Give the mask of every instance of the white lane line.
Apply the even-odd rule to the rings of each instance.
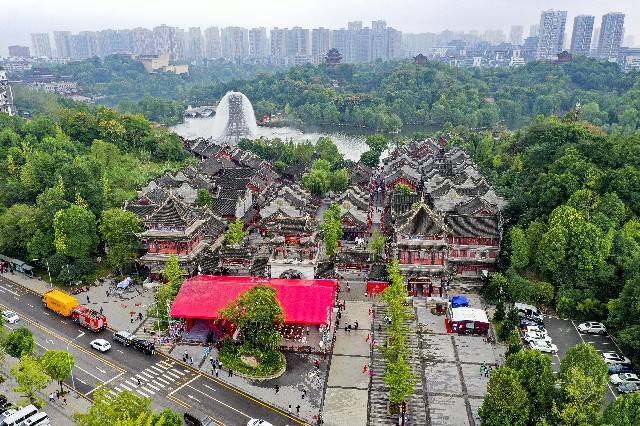
[[[162,389],[151,383],[145,383],[145,387],[147,387],[147,386],[155,390],[156,391],[158,391]]]
[[[117,393],[112,390],[109,390],[108,394],[112,395],[113,396],[117,396]]]
[[[212,391],[217,392],[217,390],[206,384],[203,384],[203,386],[211,390]]]
[[[124,354],[124,352],[122,350],[118,349],[116,351],[122,354]]]
[[[182,376],[186,375],[186,373],[190,373],[190,371],[188,370],[183,370],[186,372],[183,372],[179,370],[173,369],[175,370],[170,370],[172,371],[176,373],[177,373]]]
[[[124,382],[125,383],[130,386],[135,387],[137,386],[137,381],[136,381],[132,379],[129,379]]]
[[[28,304],[26,305],[32,308],[34,308],[34,306],[30,304]]]
[[[154,375],[149,373],[145,370],[141,371],[140,374],[142,374],[150,378],[154,378],[156,376]]]
[[[5,290],[10,293],[16,296],[20,296],[19,295],[18,293],[11,290],[1,285],[0,284],[0,289],[1,287],[4,291]]]
[[[74,368],[76,368],[82,371],[100,382],[102,382],[102,379],[94,375],[90,372],[78,366],[74,366]]]
[[[153,365],[148,368],[153,369],[160,373],[163,373],[164,371],[164,370],[159,368],[154,365]]]
[[[185,383],[180,386],[168,394],[168,397],[178,391],[184,387],[188,385],[200,377],[200,375],[193,377],[192,379]]]
[[[202,402],[190,394],[186,395],[191,399],[195,400],[195,401],[199,403]]]
[[[93,389],[86,394],[87,397],[89,395],[101,387],[105,386],[106,385],[115,380],[124,374],[125,373],[124,371],[122,372],[103,383],[99,386]]]
[[[197,392],[203,395],[208,398],[209,398],[230,409],[244,416],[249,419],[253,418],[252,417],[221,401],[220,401],[213,397],[189,385],[188,387]],[[188,381],[187,386],[189,382]]]
[[[143,396],[146,397],[150,397],[149,395],[139,389],[136,389],[136,393],[137,392]]]
[[[149,389],[145,386],[142,386],[140,389],[144,391],[144,392],[149,394],[153,395],[156,393],[153,390]]]
[[[76,380],[84,384],[84,385],[88,385],[89,384],[85,382],[79,378],[76,379]]]
[[[167,374],[171,376],[176,379],[180,379],[182,377],[176,374],[172,371],[166,371],[166,375]]]
[[[102,369],[97,366],[96,365],[96,369],[102,373],[104,374],[108,374],[107,373],[106,371]]]

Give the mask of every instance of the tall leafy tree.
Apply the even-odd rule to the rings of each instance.
[[[236,245],[241,244],[244,239],[248,233],[244,229],[244,224],[239,218],[234,221],[229,223],[228,228],[225,234],[225,242],[230,245]]]
[[[40,360],[42,366],[44,370],[50,377],[59,382],[61,390],[63,390],[62,383],[70,377],[75,363],[72,355],[66,351],[58,350],[47,350],[42,356]]]
[[[511,266],[517,269],[525,268],[529,263],[529,246],[525,232],[518,226],[513,226],[510,231],[511,253]]]
[[[369,244],[369,251],[372,257],[372,261],[380,261],[383,259],[385,246],[386,242],[386,239],[379,231],[375,230],[372,235]]]
[[[98,238],[96,230],[96,219],[94,214],[83,205],[73,204],[66,209],[57,212],[54,217],[54,228],[55,236],[54,243],[57,253],[63,254],[75,259],[81,259],[89,257],[95,253],[98,242]]]
[[[99,226],[99,231],[106,246],[107,256],[107,261],[111,267],[120,269],[135,256],[139,245],[136,233],[141,231],[141,226],[138,216],[129,211],[118,209],[111,209],[103,211]]]
[[[530,415],[531,405],[527,392],[522,385],[518,372],[508,367],[503,367],[494,371],[490,378],[485,398],[479,411],[479,416],[483,425],[492,426],[501,426],[506,425],[523,426],[528,424]]]
[[[30,355],[25,355],[20,360],[11,370],[12,375],[14,376],[18,385],[16,386],[15,391],[21,393],[27,398],[30,403],[38,403],[39,399],[36,393],[48,385],[47,384],[52,380],[45,372],[40,362],[35,358]]]
[[[3,337],[2,344],[6,352],[13,357],[18,358],[34,353],[35,347],[35,341],[30,330],[24,327],[20,327],[10,332]]]
[[[341,207],[336,203],[332,203],[324,213],[323,218],[322,228],[326,254],[331,257],[336,255],[338,247],[338,242],[342,237],[343,233],[341,219]]]
[[[630,394],[620,395],[612,402],[608,405],[604,412],[604,423],[613,426],[635,426],[638,424],[640,417],[640,392],[635,392]]]
[[[531,350],[522,350],[514,354],[509,355],[505,365],[517,372],[521,385],[527,393],[530,403],[529,420],[531,424],[534,424],[545,416],[550,411],[555,393],[554,386],[555,381],[551,367],[551,362],[548,356],[539,352]]]

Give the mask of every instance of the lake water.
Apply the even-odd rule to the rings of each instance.
[[[347,159],[354,161],[358,161],[362,153],[368,150],[365,140],[365,136],[351,135],[342,133],[306,132],[295,128],[289,127],[269,128],[271,127],[258,127],[258,133],[257,137],[274,138],[279,138],[283,140],[291,140],[295,142],[309,141],[315,142],[321,137],[328,137],[333,140],[341,154]],[[213,117],[205,118],[185,118],[184,122],[175,126],[168,128],[187,140],[199,137],[208,138],[212,136],[213,128]]]

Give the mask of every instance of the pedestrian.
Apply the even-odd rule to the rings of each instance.
[[[66,397],[63,398],[63,402],[66,406],[67,402]]]
[[[214,365],[214,361],[212,356],[210,356],[209,359],[210,363],[213,368]]]
[[[217,379],[219,376],[219,369],[216,368],[215,371],[215,375]]]
[[[491,367],[490,366],[486,366],[485,369],[485,377],[488,378],[491,370]]]
[[[141,382],[140,378],[137,378],[137,385],[140,386],[141,386]]]
[[[359,326],[359,324],[357,320],[355,322],[355,330],[358,330]]]
[[[147,331],[146,327],[143,327],[143,333],[146,334],[147,332]]]
[[[130,323],[133,324],[134,320],[134,317],[131,317],[130,319]]]
[[[314,362],[315,365],[317,369],[320,369],[320,360],[318,359],[317,358]]]
[[[306,333],[308,337],[310,334],[310,330],[308,326],[306,326]]]
[[[348,294],[350,291],[350,286],[348,282],[347,281],[346,290]]]
[[[302,394],[301,399],[305,400],[304,399],[305,397],[307,392],[306,389],[302,389]]]
[[[233,371],[230,367],[228,374],[228,377],[232,377],[233,375]]]
[[[296,412],[298,416],[300,413],[300,407],[301,409],[300,405],[297,405],[296,408]]]
[[[345,332],[349,331],[348,330],[348,324],[345,324],[344,329]]]
[[[293,405],[289,404],[288,409],[289,413],[292,413],[292,406]]]
[[[351,324],[348,324],[348,332],[350,333],[352,328]]]
[[[189,356],[189,361],[192,366],[193,364],[193,360],[192,356]]]
[[[483,362],[480,367],[480,377],[483,377],[485,368],[485,366]]]
[[[337,318],[340,319],[341,319],[341,314],[342,316],[340,309],[337,314]]]
[[[52,393],[50,394],[49,395],[49,401],[51,402],[55,401],[54,394]]]
[[[365,343],[366,341],[368,344],[370,337],[370,333],[368,333],[365,339]]]
[[[88,305],[90,303],[90,299],[88,295],[86,297]]]
[[[275,393],[278,394],[280,388],[279,385],[276,385],[275,388]]]
[[[381,332],[382,330],[381,324],[379,322],[378,327],[378,332]]]
[[[99,311],[102,316],[103,313],[103,306],[102,308],[101,306]]]
[[[368,364],[365,363],[363,366],[363,368],[362,373],[365,374],[367,373],[368,369]]]

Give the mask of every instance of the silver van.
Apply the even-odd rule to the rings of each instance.
[[[0,422],[0,426],[17,426],[21,424],[25,420],[37,413],[39,410],[33,405],[28,405],[25,407],[20,409],[6,418]]]

